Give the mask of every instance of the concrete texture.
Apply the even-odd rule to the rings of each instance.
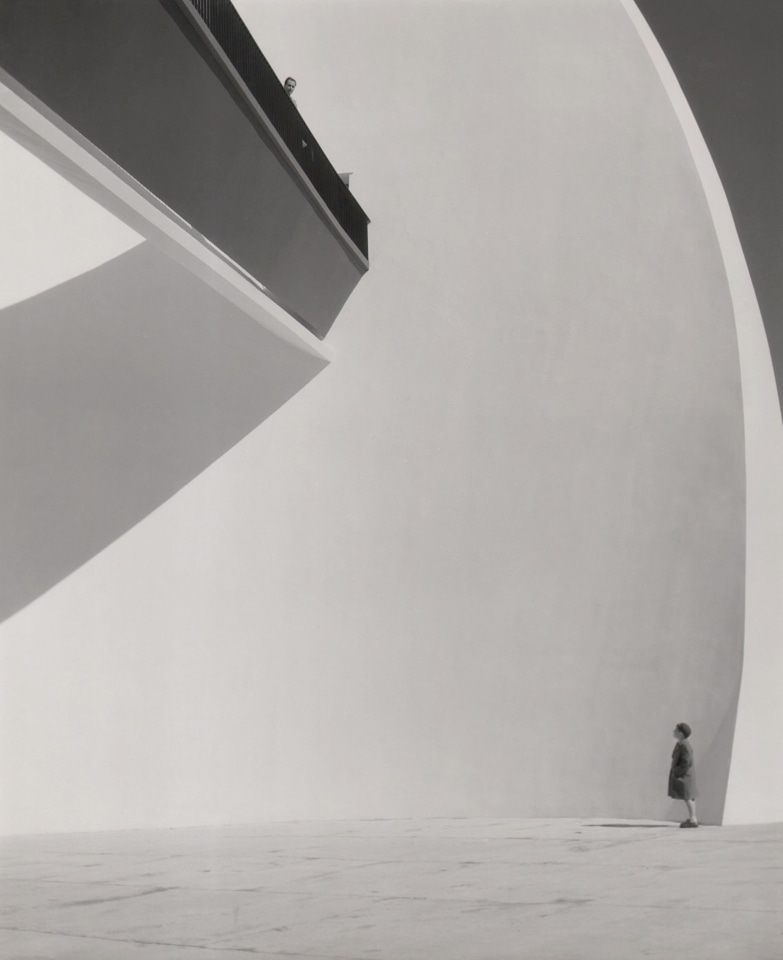
[[[685,830],[664,821],[512,820],[421,820],[279,823],[237,827],[17,837],[0,841],[0,953],[8,960],[56,960],[114,958],[227,960],[241,955],[328,960],[619,960],[687,956],[692,960],[780,960],[783,928],[783,825]]]
[[[259,42],[287,37],[302,53],[270,57],[300,78],[300,107],[321,117],[365,184],[373,221],[373,267],[352,296],[329,340],[339,359],[249,436],[110,547],[2,625],[0,645],[0,830],[11,833],[162,827],[269,820],[444,816],[671,817],[665,788],[675,722],[692,724],[705,821],[721,819],[742,661],[745,514],[742,400],[734,313],[709,208],[677,117],[639,35],[619,3],[501,3],[490,17],[484,4],[249,4]],[[205,427],[226,408],[218,384],[200,409]],[[170,324],[185,325],[173,303]],[[503,95],[488,96],[487,77]]]

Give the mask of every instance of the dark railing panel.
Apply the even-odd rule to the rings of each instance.
[[[338,174],[315,139],[230,0],[188,0],[207,26],[215,39],[328,208],[364,257],[368,257],[368,217]]]

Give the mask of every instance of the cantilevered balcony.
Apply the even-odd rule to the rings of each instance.
[[[243,85],[271,123],[291,154],[296,159],[321,198],[342,228],[364,257],[368,257],[367,216],[326,156],[289,97],[285,93],[278,78],[229,0],[182,0],[197,10],[200,20],[219,46],[218,57],[226,63],[228,74],[238,74],[240,90]]]
[[[229,2],[218,0],[0,0],[0,152],[7,175],[0,183],[5,235],[13,247],[16,236],[29,288],[6,291],[0,327],[0,622],[34,600],[132,528],[263,423],[328,365],[331,349],[321,342],[367,267],[366,217],[328,161]],[[66,247],[76,254],[68,270],[51,269]]]
[[[284,309],[320,338],[324,337],[367,266],[367,216],[334,169],[230,2],[223,0],[58,0],[5,0],[0,6],[0,79],[28,96],[124,171],[263,288]]]

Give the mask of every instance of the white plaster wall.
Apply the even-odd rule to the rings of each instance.
[[[5,831],[60,830],[290,818],[464,815],[675,816],[665,791],[673,723],[691,721],[702,775],[704,820],[721,818],[739,678],[744,590],[744,484],[740,382],[733,311],[709,210],[682,131],[637,33],[619,1],[545,3],[249,5],[239,7],[275,64],[265,37],[287,37],[301,108],[337,167],[356,171],[353,186],[373,219],[371,268],[333,329],[337,360],[303,392],[152,516],[1,627],[0,823]]]
[[[680,121],[702,181],[721,249],[733,304],[738,339],[743,399],[746,476],[746,585],[742,680],[723,823],[771,822],[783,819],[783,767],[779,747],[783,733],[783,701],[779,695],[783,673],[783,589],[783,498],[783,425],[769,346],[753,286],[725,192],[699,128],[657,41],[631,0],[624,0],[627,11],[649,52]]]

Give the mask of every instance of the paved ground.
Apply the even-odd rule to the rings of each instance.
[[[783,960],[783,826],[705,827],[684,832],[672,824],[573,820],[429,820],[270,824],[248,827],[64,835],[0,839],[0,956],[5,960],[239,960],[241,956],[274,960],[673,960]]]

